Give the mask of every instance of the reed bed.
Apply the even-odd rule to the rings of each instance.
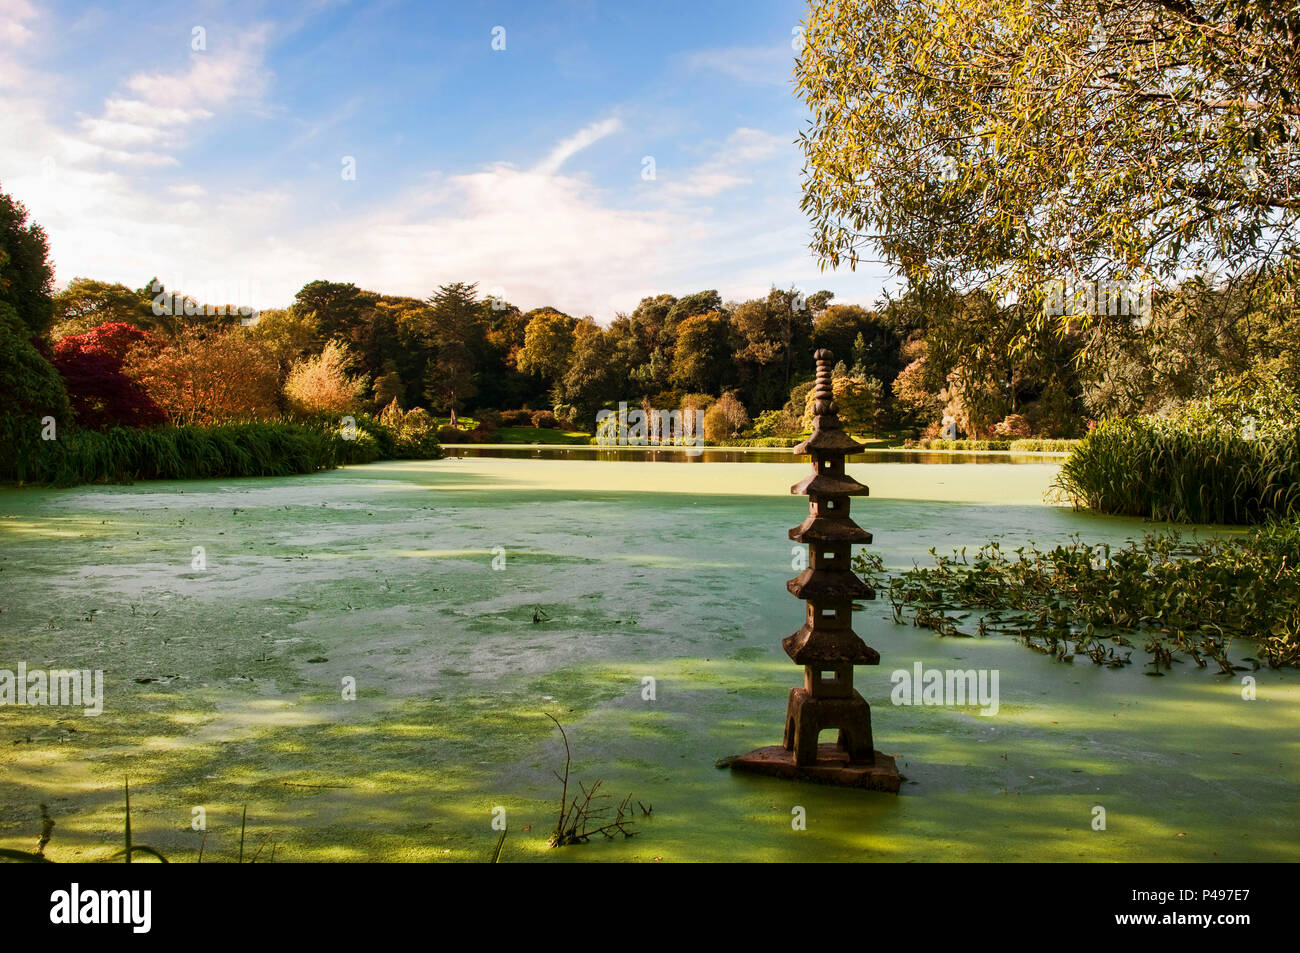
[[[1289,518],[1300,513],[1300,433],[1294,429],[1251,434],[1224,426],[1191,425],[1181,421],[1142,417],[1104,421],[1067,457],[1053,486],[1064,500],[1099,512],[1173,522],[1213,524],[1254,524],[1273,518]]]
[[[350,428],[342,428],[337,418],[312,420],[302,423],[283,421],[234,422],[210,426],[183,425],[148,429],[116,428],[107,431],[71,430],[59,434],[58,439],[39,443],[21,462],[13,461],[4,476],[14,481],[60,486],[90,483],[127,483],[139,480],[287,476],[395,457],[435,458],[441,454],[435,439],[421,433],[417,438],[391,431],[370,415],[358,415]]]

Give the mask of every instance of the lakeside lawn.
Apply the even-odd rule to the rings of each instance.
[[[0,497],[0,604],[8,663],[105,669],[105,712],[96,719],[56,708],[6,708],[0,726],[0,847],[32,849],[43,802],[58,825],[47,853],[56,860],[105,858],[121,845],[123,778],[131,777],[133,836],[177,860],[194,860],[202,837],[190,827],[194,807],[207,809],[206,860],[234,859],[243,807],[248,806],[247,850],[273,837],[277,860],[486,860],[496,844],[492,809],[506,807],[510,827],[503,860],[1284,860],[1300,850],[1300,820],[1286,807],[1300,774],[1290,752],[1300,700],[1300,671],[1257,670],[1258,701],[1243,702],[1239,682],[1183,665],[1161,678],[1144,678],[1142,661],[1122,670],[1055,662],[1007,638],[943,639],[924,629],[894,625],[884,599],[856,614],[855,629],[883,655],[880,668],[859,670],[858,685],[872,704],[878,748],[897,755],[906,780],[899,798],[731,774],[714,768],[715,759],[779,741],[787,690],[802,677],[778,643],[799,625],[803,606],[784,591],[793,553],[785,531],[804,517],[806,502],[787,493],[807,463],[694,464],[468,458],[371,464],[300,477],[3,491]],[[872,549],[893,569],[987,539],[1055,545],[1073,534],[1117,545],[1152,528],[1141,521],[1087,515],[1041,502],[1055,464],[863,464],[849,466],[873,491],[852,513],[876,538]],[[564,750],[546,712],[565,724],[574,752],[574,778],[654,807],[634,838],[549,850]],[[1000,711],[890,705],[890,672],[915,665],[1000,671]],[[791,830],[792,807],[807,809],[807,831]],[[1093,807],[1107,809],[1107,831],[1092,830]],[[354,677],[357,700],[343,701],[339,685]],[[642,699],[642,678],[656,678],[656,699]],[[204,546],[206,569],[193,568],[193,547]]]

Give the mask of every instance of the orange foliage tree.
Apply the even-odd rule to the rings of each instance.
[[[126,372],[138,382],[174,423],[209,424],[233,420],[254,420],[278,416],[278,369],[275,359],[241,327],[218,331],[187,328],[172,343],[155,354],[140,347],[132,351],[125,362]]]

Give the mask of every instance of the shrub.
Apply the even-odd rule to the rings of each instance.
[[[1070,451],[1082,441],[1075,439],[1032,438],[1012,441],[1010,447],[1010,451],[1023,453],[1038,452],[1063,453]]]
[[[573,429],[573,421],[577,419],[579,415],[578,408],[571,404],[556,404],[551,411],[560,423],[562,429]]]
[[[993,426],[993,431],[996,436],[1010,438],[1029,438],[1032,432],[1028,420],[1021,414],[1010,414]]]
[[[720,445],[729,447],[768,448],[792,448],[804,439],[800,436],[777,436],[775,437],[751,438],[739,438],[722,441]]]
[[[468,442],[468,432],[449,425],[444,425],[437,428],[436,435],[439,442],[443,444],[456,444]]]
[[[941,439],[923,439],[914,441],[907,441],[904,447],[932,450],[955,451],[1002,451],[1011,449],[1012,442],[1004,440],[986,440],[964,439],[951,440]]]
[[[393,434],[395,441],[394,456],[404,459],[438,459],[442,455],[438,437],[439,428],[431,415],[422,408],[416,407],[402,415],[400,420],[391,420],[387,426]],[[394,406],[399,414],[402,412]]]
[[[551,411],[541,410],[533,413],[531,417],[532,424],[535,428],[542,429],[560,429],[560,423],[555,414]]]
[[[53,441],[38,441],[27,461],[27,479],[60,486],[92,482],[127,482],[143,479],[193,479],[215,477],[282,476],[390,458],[433,459],[441,455],[431,416],[417,407],[394,422],[395,430],[367,413],[352,418],[353,428],[342,417],[321,415],[301,423],[273,422],[230,423],[207,427],[192,425],[148,429],[114,428],[105,432],[73,430]]]
[[[397,457],[395,435],[376,418],[370,414],[344,415],[329,415],[321,414],[304,421],[305,425],[328,436],[336,447],[336,463],[342,465],[367,463]]]
[[[532,426],[532,412],[525,410],[509,410],[504,412],[500,416],[500,421],[502,426],[514,427],[521,426]]]
[[[787,410],[769,410],[761,412],[750,429],[749,436],[758,439],[776,437],[789,437],[796,436],[799,431],[799,420]]]
[[[733,438],[743,429],[748,426],[750,421],[744,406],[733,394],[728,393],[721,396],[707,411],[704,418],[704,437],[710,442],[717,442]]]
[[[123,322],[106,322],[82,333],[65,336],[56,343],[53,350],[53,362],[64,381],[76,421],[80,426],[98,430],[119,426],[143,427],[163,423],[166,414],[124,370],[124,361],[136,347],[149,354],[156,354],[163,344],[155,335]]]
[[[336,341],[329,341],[319,354],[293,364],[286,380],[283,390],[289,409],[300,415],[323,413],[343,414],[355,408],[366,387],[363,378],[350,376],[347,372],[354,361],[345,346]]]

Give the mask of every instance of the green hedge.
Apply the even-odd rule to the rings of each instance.
[[[115,428],[106,432],[64,429],[56,440],[40,442],[27,459],[24,473],[5,475],[25,482],[67,486],[85,483],[128,482],[138,480],[284,476],[391,458],[436,459],[442,452],[432,435],[421,430],[391,430],[369,415],[354,416],[355,428],[344,428],[338,417],[318,418],[303,423],[277,422],[228,423],[209,427],[173,426],[148,429]]]
[[[947,451],[1006,451],[1024,453],[1062,453],[1070,451],[1079,444],[1079,440],[1069,439],[1024,438],[1013,440],[945,440],[941,439],[925,440],[909,440],[904,442],[904,449],[942,450]]]
[[[1290,517],[1300,512],[1300,430],[1261,434],[1252,439],[1228,427],[1192,425],[1179,421],[1142,417],[1104,421],[1074,450],[1062,466],[1055,485],[1065,500],[1100,512],[1179,522],[1241,524],[1261,522],[1271,517]]]
[[[792,448],[804,440],[806,436],[774,436],[770,437],[737,438],[717,442],[709,445],[724,448],[730,447],[749,448]]]
[[[1076,439],[1026,438],[1012,441],[1010,448],[1011,452],[1030,453],[1036,452],[1067,453],[1080,445],[1081,441]]]

